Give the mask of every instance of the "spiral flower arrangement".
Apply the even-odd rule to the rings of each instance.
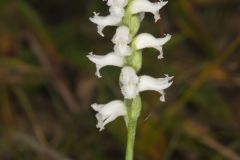
[[[141,111],[142,106],[141,101],[140,92],[150,90],[160,92],[160,101],[165,102],[165,94],[164,90],[168,88],[172,83],[172,78],[167,75],[162,78],[156,78],[146,75],[138,76],[137,73],[142,67],[142,53],[144,48],[156,48],[159,52],[158,60],[163,58],[163,45],[171,39],[171,35],[167,34],[163,37],[157,38],[148,33],[142,33],[137,35],[141,23],[144,18],[145,13],[153,13],[155,22],[159,20],[160,18],[159,10],[168,3],[165,1],[159,0],[161,1],[153,3],[148,0],[104,0],[109,7],[110,14],[106,16],[100,16],[100,14],[94,12],[94,16],[89,19],[97,25],[97,30],[100,35],[104,37],[103,31],[106,26],[117,26],[116,32],[112,39],[112,43],[114,44],[113,51],[105,55],[94,55],[92,52],[87,56],[89,60],[96,64],[96,76],[101,77],[100,69],[109,65],[119,67],[121,67],[119,82],[122,94],[123,94],[124,100],[114,100],[105,104],[92,104],[92,108],[97,112],[96,117],[98,122],[96,126],[101,132],[105,127],[105,125],[111,122],[120,116],[123,116],[128,130],[128,136],[126,154],[126,160],[133,160],[133,154],[135,137],[137,121]]]

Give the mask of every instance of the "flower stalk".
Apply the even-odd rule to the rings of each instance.
[[[127,130],[127,142],[125,160],[133,160],[134,156],[134,148],[136,132],[137,124],[138,120],[142,107],[141,98],[139,94],[137,97],[131,100],[127,99],[125,99],[125,103],[127,108],[128,119]],[[129,27],[131,37],[134,38],[138,31],[140,26],[140,22],[141,18],[136,14],[137,15],[132,15],[131,10],[131,5],[133,1],[134,0],[129,0],[128,5],[125,16],[123,19],[123,24]],[[142,53],[141,51],[137,51],[133,43],[132,42],[131,46],[132,54],[127,59],[127,64],[132,67],[137,71],[141,70],[142,64]]]
[[[139,118],[142,107],[141,101],[141,97],[139,96],[137,96],[137,97],[131,100],[127,99],[125,99],[125,104],[127,107],[127,113],[128,117],[127,130],[128,130],[127,137],[127,142],[126,153],[125,160],[133,160],[134,154],[134,148],[135,140],[136,130],[138,118]]]

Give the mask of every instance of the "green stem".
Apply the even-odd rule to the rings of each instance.
[[[136,131],[137,121],[135,121],[129,120],[128,127],[127,145],[126,151],[126,155],[125,159],[128,160],[133,160],[134,154],[134,149],[135,137]]]
[[[127,136],[127,140],[126,155],[125,160],[133,160],[134,154],[134,147],[136,130],[138,118],[140,114],[142,106],[141,102],[141,98],[142,97],[138,96],[136,98],[129,100],[130,99],[125,99],[125,104],[127,107],[128,114],[126,122],[128,127],[127,129],[128,133]],[[129,28],[132,39],[134,39],[139,29],[140,25],[140,19],[139,15],[132,15],[131,10],[131,4],[134,0],[129,0],[125,15],[123,19],[123,24],[127,26]],[[131,46],[132,52],[131,56],[127,57],[126,64],[126,65],[130,66],[136,70],[137,73],[140,69],[142,65],[142,55],[141,51],[137,51],[134,46],[134,42],[132,42]]]
[[[134,154],[134,149],[135,137],[136,133],[137,121],[141,111],[142,106],[141,102],[141,98],[142,97],[138,96],[134,99],[130,100],[125,99],[125,103],[127,107],[128,113],[128,117],[127,121],[128,131],[127,142],[126,155],[125,160],[133,160]]]

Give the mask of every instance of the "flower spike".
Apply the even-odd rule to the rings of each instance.
[[[104,129],[105,125],[114,120],[119,116],[123,116],[125,121],[128,132],[128,137],[126,159],[133,160],[133,152],[136,128],[138,119],[142,109],[142,105],[140,93],[141,92],[150,90],[159,92],[161,95],[159,100],[165,102],[165,94],[164,90],[171,86],[173,77],[167,76],[163,78],[156,78],[146,75],[138,76],[137,72],[141,69],[143,62],[142,50],[145,48],[156,48],[160,53],[158,57],[159,59],[163,58],[163,46],[172,36],[168,34],[161,38],[157,38],[148,33],[143,33],[138,35],[138,31],[146,13],[152,13],[154,16],[155,22],[160,19],[159,10],[168,3],[167,1],[159,0],[159,2],[153,3],[148,0],[103,0],[109,7],[110,14],[106,16],[99,16],[99,13],[94,13],[94,16],[89,19],[94,23],[97,24],[98,33],[103,36],[103,31],[106,26],[116,26],[117,28],[112,40],[114,45],[113,52],[103,55],[94,55],[90,52],[87,56],[89,60],[96,64],[96,75],[101,78],[100,69],[107,65],[122,67],[119,79],[119,83],[124,100],[123,101],[119,100],[112,101],[106,104],[92,104],[91,107],[97,112],[96,117],[98,122],[96,126],[101,131]]]
[[[94,110],[98,112],[96,115],[97,120],[98,122],[96,126],[98,129],[99,127],[99,131],[101,131],[106,127],[104,126],[114,120],[120,116],[126,116],[127,113],[126,108],[123,102],[123,101],[118,100],[114,100],[106,104],[96,104],[96,103],[91,105],[91,106]]]
[[[88,59],[96,64],[96,71],[95,75],[100,78],[101,78],[100,69],[104,67],[109,65],[113,66],[122,67],[124,64],[124,57],[120,56],[117,55],[112,52],[107,54],[108,55],[93,55],[92,52],[87,55],[87,57]]]

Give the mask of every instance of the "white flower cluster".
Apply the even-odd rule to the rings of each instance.
[[[158,92],[161,94],[160,101],[165,101],[165,96],[164,89],[168,88],[172,83],[172,78],[167,75],[163,78],[155,78],[145,75],[141,76],[137,76],[135,69],[131,66],[127,64],[127,59],[132,53],[132,49],[139,51],[145,48],[155,48],[160,52],[159,59],[163,58],[163,54],[162,47],[166,42],[170,40],[171,35],[167,34],[164,38],[156,38],[148,33],[144,33],[140,34],[135,37],[131,37],[130,30],[123,22],[123,19],[125,15],[125,7],[129,4],[131,14],[134,15],[138,14],[141,21],[144,17],[144,13],[149,12],[153,14],[156,22],[160,18],[159,11],[161,8],[167,4],[167,2],[160,0],[159,2],[153,3],[148,0],[134,0],[130,3],[128,3],[128,0],[102,0],[107,1],[107,5],[110,6],[109,10],[110,14],[107,16],[99,16],[99,13],[94,12],[94,16],[89,19],[94,23],[97,24],[98,33],[104,37],[103,30],[106,26],[117,26],[116,32],[112,39],[114,46],[113,51],[105,55],[95,55],[91,53],[87,56],[89,60],[96,64],[96,72],[95,74],[99,77],[101,77],[100,70],[102,68],[109,65],[113,66],[122,67],[120,78],[121,91],[125,99],[134,99],[140,92],[149,90],[153,90]],[[119,100],[115,100],[108,103],[104,105],[102,104],[93,104],[92,107],[97,112],[96,117],[98,121],[97,128],[103,130],[105,125],[120,116],[124,116],[127,120],[127,110],[124,102]],[[128,46],[131,44],[132,47]]]

